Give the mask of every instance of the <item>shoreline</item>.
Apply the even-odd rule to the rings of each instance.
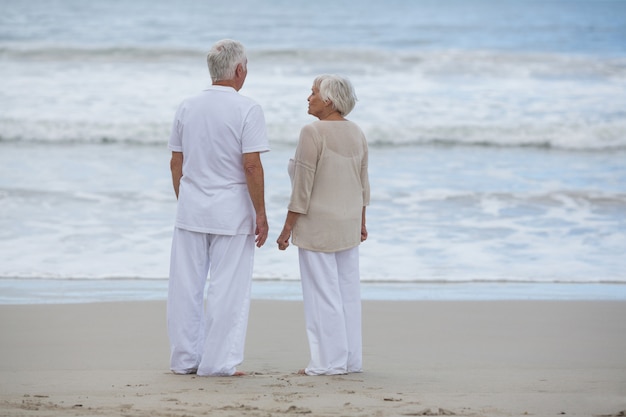
[[[365,373],[328,377],[309,377],[294,374],[309,360],[302,306],[300,301],[252,300],[244,364],[239,369],[250,374],[244,377],[216,378],[174,375],[167,370],[169,353],[165,325],[165,303],[161,301],[0,306],[0,349],[0,414],[9,416],[44,415],[56,417],[77,415],[172,416],[336,416],[464,415],[469,416],[617,416],[626,406],[626,301],[363,301],[364,350]]]
[[[390,301],[473,301],[528,300],[626,301],[626,282],[512,282],[496,281],[402,282],[367,281],[361,283],[361,295],[363,300]],[[0,305],[61,304],[143,301],[164,301],[167,296],[167,279],[130,279],[114,278],[106,279],[0,278]],[[270,280],[254,279],[252,286],[252,299],[259,300],[298,301],[302,299],[300,280]]]

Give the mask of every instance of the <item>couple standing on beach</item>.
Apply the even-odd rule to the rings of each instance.
[[[169,142],[173,186],[178,202],[172,246],[167,309],[167,321],[171,352],[170,367],[174,373],[207,376],[244,375],[235,368],[242,363],[249,311],[255,245],[260,248],[269,236],[264,197],[264,174],[260,154],[269,150],[263,111],[256,102],[239,94],[247,75],[247,60],[244,47],[239,42],[226,39],[214,44],[206,57],[213,85],[181,103],[176,113]],[[356,96],[349,80],[335,75],[321,75],[314,80],[307,113],[320,119],[302,128],[294,157],[289,162],[288,169],[292,184],[292,192],[284,226],[277,240],[279,250],[289,247],[289,238],[298,249],[310,359],[308,366],[299,372],[309,375],[332,375],[362,371],[361,307],[358,245],[366,239],[365,208],[369,203],[368,152],[365,136],[357,125],[344,118],[355,106]],[[208,274],[210,278],[205,302],[204,293]]]

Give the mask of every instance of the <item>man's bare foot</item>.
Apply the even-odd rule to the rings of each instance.
[[[301,369],[297,371],[297,374],[300,375],[307,375],[305,369]]]

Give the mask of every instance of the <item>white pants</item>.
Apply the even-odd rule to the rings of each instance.
[[[342,374],[362,371],[362,343],[359,254],[358,247],[333,253],[325,253],[299,249],[299,260],[304,303],[306,327],[311,356],[309,364],[305,370],[308,375],[325,375]]]
[[[193,373],[204,376],[220,376],[233,375],[238,365],[242,362],[248,321],[254,250],[254,235],[238,235],[230,236],[199,233],[175,228],[172,245],[167,310],[168,333],[170,341],[171,354],[170,367],[173,372],[182,374]],[[204,290],[207,280],[210,275],[206,303],[204,299]]]

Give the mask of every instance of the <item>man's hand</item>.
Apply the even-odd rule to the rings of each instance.
[[[255,237],[256,246],[259,248],[263,246],[268,236],[269,227],[266,216],[262,215],[262,216],[257,215],[256,220],[256,228],[255,232],[256,238]]]

